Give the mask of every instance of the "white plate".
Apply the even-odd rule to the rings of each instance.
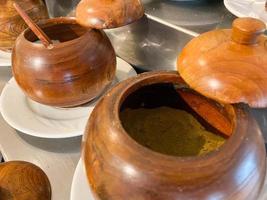
[[[0,66],[11,66],[11,53],[2,51],[0,49]]]
[[[44,138],[65,138],[78,136],[82,135],[88,118],[98,100],[96,100],[85,105],[73,108],[60,108],[43,105],[33,101],[26,97],[22,91],[17,84],[13,77],[6,85],[3,90],[1,96],[0,103],[0,107],[2,115],[5,120],[9,125],[18,130],[29,135]],[[133,76],[136,76],[136,72],[130,65],[121,59],[117,57],[117,65],[116,78],[115,82],[121,81]]]
[[[84,166],[81,159],[80,159],[75,171],[73,178],[71,189],[71,191],[70,200],[94,200],[94,198],[89,184],[87,180],[86,172],[85,171]]]
[[[224,0],[224,3],[227,9],[233,14],[239,17],[252,17],[260,19],[266,23],[267,25],[267,13],[265,10],[265,0]]]

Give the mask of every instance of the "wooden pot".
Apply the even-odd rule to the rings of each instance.
[[[233,124],[233,131],[232,135],[220,149],[204,156],[188,157],[178,157],[157,153],[141,145],[131,138],[123,128],[119,118],[119,113],[121,108],[128,96],[146,86],[158,83],[170,83],[182,88],[187,86],[176,72],[152,72],[150,73],[145,73],[134,78],[129,79],[119,84],[107,93],[97,105],[94,110],[87,125],[83,142],[83,150],[82,155],[88,179],[95,195],[96,199],[123,200],[172,200],[177,199],[182,200],[195,199],[199,200],[208,199],[247,200],[257,199],[263,184],[265,176],[266,163],[265,156],[266,156],[263,138],[258,126],[254,119],[248,112],[244,105],[233,105],[222,104],[209,100],[212,105]],[[168,95],[164,98],[160,98],[168,100]],[[142,104],[142,100],[138,103]]]
[[[19,34],[27,28],[27,26],[14,8],[13,5],[14,2],[18,3],[32,19],[36,22],[37,22],[43,19],[47,19],[48,17],[47,11],[45,6],[42,0],[0,0],[0,49],[6,51],[7,51],[11,50],[15,43],[16,38],[20,35]]]
[[[114,50],[108,38],[105,33],[99,30],[91,29],[86,29],[78,24],[74,18],[55,18],[46,21],[40,25],[46,34],[53,40],[59,40],[61,43],[55,43],[53,48],[47,49],[41,44],[34,43],[37,39],[31,30],[27,29],[17,39],[16,44],[13,50],[12,57],[13,74],[18,84],[29,98],[40,103],[53,106],[68,107],[83,104],[91,100],[100,95],[103,90],[111,83],[115,75],[116,63],[116,58]]]

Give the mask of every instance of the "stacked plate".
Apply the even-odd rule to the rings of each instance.
[[[90,188],[90,186],[87,180],[87,178],[84,166],[83,165],[82,160],[79,160],[79,162],[76,168],[73,178],[73,180],[71,188],[71,193],[70,200],[94,200],[93,194]]]
[[[267,11],[265,10],[265,6],[266,0],[224,0],[224,3],[227,9],[233,14],[239,17],[252,17],[260,19],[266,23],[267,25]]]

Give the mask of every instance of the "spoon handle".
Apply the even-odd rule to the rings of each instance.
[[[25,22],[34,33],[40,40],[45,47],[48,48],[52,48],[53,43],[52,42],[49,38],[43,31],[28,15],[17,3],[13,3],[13,5],[16,10],[23,19]]]

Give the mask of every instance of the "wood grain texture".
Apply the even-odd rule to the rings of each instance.
[[[82,25],[88,27],[99,29],[115,28],[129,24],[141,18],[144,14],[144,9],[141,0],[82,0],[78,5],[76,9],[76,17],[78,22]]]
[[[40,26],[51,40],[58,40],[61,42],[53,45],[53,49],[47,49],[42,44],[38,44],[31,42],[37,40],[36,36],[28,29],[19,36],[13,51],[12,58],[13,74],[18,84],[23,90],[28,97],[40,103],[53,106],[66,107],[79,105],[87,102],[100,95],[103,90],[111,84],[115,76],[116,64],[116,58],[114,50],[109,40],[104,32],[94,29],[86,29],[77,24],[75,19],[71,18],[57,18],[48,20],[42,24]]]
[[[3,200],[51,200],[51,190],[49,181],[45,173],[38,167],[32,164],[27,162],[17,161],[13,161],[9,162],[0,164],[0,199]]]
[[[189,42],[182,51],[177,61],[177,69],[187,84],[203,95],[225,103],[238,103],[243,102],[248,104],[252,107],[267,107],[267,50],[266,46],[267,42],[267,38],[261,34],[265,31],[265,24],[257,19],[249,18],[240,18],[233,21],[233,30],[216,30],[209,32],[203,34]]]
[[[14,2],[18,3],[25,11],[35,22],[37,22],[43,19],[47,19],[48,17],[47,11],[45,6],[42,0],[0,0],[0,49],[3,50],[8,51],[12,49],[15,43],[16,38],[18,37],[21,32],[27,28],[27,26],[17,12],[13,6]]]
[[[257,199],[264,181],[266,166],[264,142],[260,130],[255,121],[245,110],[246,109],[239,105],[233,107],[230,105],[224,105],[234,111],[234,115],[232,115],[232,119],[235,125],[232,135],[221,149],[205,156],[201,157],[185,157],[185,158],[169,156],[157,153],[138,144],[125,132],[120,122],[119,115],[120,107],[127,96],[143,86],[156,83],[174,83],[178,85],[184,85],[184,82],[176,72],[149,72],[127,80],[119,84],[107,93],[97,105],[92,113],[84,135],[82,158],[86,169],[88,179],[97,199],[107,200],[171,200],[175,199],[184,200],[190,199],[195,200],[217,199],[238,200],[248,200]]]

